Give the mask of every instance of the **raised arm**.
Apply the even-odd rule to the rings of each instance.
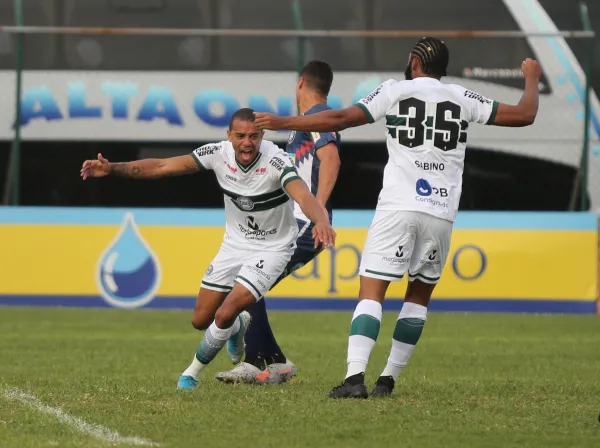
[[[397,92],[402,89],[397,89],[397,81],[390,79],[383,83],[368,95],[361,99],[356,105],[340,110],[329,110],[309,115],[290,117],[281,117],[267,113],[255,113],[255,124],[262,129],[275,130],[292,130],[312,132],[337,132],[348,128],[362,126],[376,121],[382,118],[396,100]]]
[[[285,188],[287,192],[293,200],[297,203],[308,218],[314,223],[313,234],[315,238],[315,247],[317,247],[321,241],[325,247],[333,246],[335,243],[336,234],[329,222],[329,218],[324,208],[319,204],[314,196],[308,189],[304,181],[299,178],[287,182]]]
[[[534,60],[528,59],[522,63],[522,68],[525,78],[525,89],[519,102],[516,106],[499,103],[495,117],[489,124],[497,126],[510,127],[522,127],[532,125],[536,118],[538,112],[539,102],[539,82],[541,75],[541,68],[538,62]]]
[[[111,163],[100,154],[98,154],[98,160],[86,160],[83,164],[81,170],[81,175],[85,181],[89,177],[102,177],[108,175],[133,178],[148,179],[187,174],[198,171],[201,169],[191,154],[174,157],[161,159],[155,159],[155,158],[126,162]]]
[[[281,117],[268,113],[263,113],[255,112],[255,123],[260,129],[277,130],[293,130],[313,132],[334,132],[343,130],[350,127],[360,126],[369,123],[368,117],[360,107],[356,106],[352,106],[347,108],[339,110],[329,110],[310,115],[287,117]]]

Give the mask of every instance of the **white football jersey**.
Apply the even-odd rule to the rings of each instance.
[[[286,153],[272,142],[263,140],[257,157],[250,165],[244,166],[237,163],[233,146],[229,140],[210,144],[195,149],[192,154],[200,168],[214,171],[224,195],[226,226],[224,240],[235,246],[246,250],[254,248],[263,251],[277,251],[283,249],[295,248],[298,228],[294,215],[294,203],[283,188],[290,182],[300,178],[294,166]]]
[[[496,114],[498,103],[458,85],[446,84],[434,78],[420,77],[413,80],[397,81],[391,78],[357,103],[367,115],[371,123],[385,117],[389,159],[384,171],[383,187],[377,205],[377,210],[402,210],[423,212],[450,221],[455,221],[462,190],[462,178],[469,123],[492,124]]]

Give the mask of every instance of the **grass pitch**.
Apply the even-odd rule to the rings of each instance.
[[[195,391],[176,391],[175,386],[180,373],[187,367],[202,336],[189,325],[191,313],[178,311],[0,308],[0,447],[63,447],[129,446],[99,440],[40,409],[40,402],[75,418],[116,431],[123,437],[139,437],[165,447],[237,447],[242,446],[281,447],[457,447],[536,447],[598,447],[600,443],[600,320],[597,316],[567,316],[430,313],[422,338],[407,368],[401,375],[392,398],[343,401],[327,399],[328,391],[343,379],[351,313],[272,312],[272,325],[287,355],[299,366],[299,376],[284,386],[225,385],[214,380],[215,372],[231,367],[224,352],[208,367]],[[369,389],[384,366],[397,313],[387,313],[367,373]],[[8,398],[18,389],[39,399],[34,405]]]

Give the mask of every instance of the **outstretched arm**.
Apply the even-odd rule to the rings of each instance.
[[[277,130],[292,130],[314,132],[334,132],[343,130],[352,127],[361,126],[370,122],[365,112],[359,106],[352,106],[347,108],[339,110],[329,110],[310,115],[287,117],[280,117],[272,114],[255,112],[255,123],[260,129]]]
[[[199,171],[199,166],[190,154],[162,159],[151,158],[128,162],[114,163],[109,163],[109,174],[122,177],[143,178],[156,178],[170,176],[181,175]]]
[[[88,177],[102,177],[108,175],[123,177],[149,179],[186,174],[199,171],[200,167],[191,155],[185,155],[162,159],[144,159],[135,161],[125,162],[111,163],[100,154],[98,154],[98,160],[88,160],[83,163],[81,170],[81,175],[85,181]]]
[[[506,127],[522,127],[532,125],[534,122],[538,112],[539,102],[539,82],[541,75],[541,69],[538,62],[530,59],[528,59],[522,63],[522,70],[525,77],[525,89],[519,102],[516,106],[499,103],[495,117],[489,124]]]

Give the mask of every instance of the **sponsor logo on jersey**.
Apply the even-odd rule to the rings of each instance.
[[[237,182],[237,179],[234,177],[228,174],[226,174],[225,178],[226,176],[226,178],[235,182]]]
[[[365,104],[369,104],[381,91],[383,87],[383,83],[382,85],[378,86],[375,90],[361,100],[362,103]]]
[[[484,104],[492,104],[492,100],[489,99],[485,97],[478,93],[467,90],[466,90],[464,94],[465,97],[476,100]]]
[[[254,207],[254,203],[250,198],[242,196],[239,196],[239,197],[235,199],[236,204],[238,205],[240,209],[247,211],[251,211]]]
[[[232,167],[227,161],[224,161],[224,162],[230,171],[234,173],[237,173],[238,169],[236,167]]]
[[[270,163],[277,171],[281,171],[285,165],[285,161],[280,158],[276,156],[271,159]]]
[[[273,235],[277,233],[277,228],[270,229],[266,230],[261,229],[260,223],[256,220],[254,216],[247,216],[245,221],[246,227],[240,223],[238,224],[240,230],[244,235],[246,239],[257,240],[265,240],[265,237],[269,235]]]
[[[445,200],[448,196],[448,190],[445,188],[440,188],[432,186],[426,179],[419,179],[416,183],[416,191],[417,195],[415,198],[416,201],[421,202],[426,202],[438,207],[448,208],[448,204],[446,200]],[[442,200],[436,199],[430,196],[436,196],[443,199]]]
[[[445,167],[444,163],[431,162],[427,162],[415,161],[415,163],[416,167],[422,170],[427,171],[444,171]]]
[[[255,230],[259,230],[260,228],[260,226],[253,216],[248,216],[246,219],[246,224],[250,229]]]
[[[263,175],[265,174],[267,169],[263,167],[264,168],[257,168],[255,171],[256,174],[259,175]]]
[[[389,262],[387,263],[393,264],[391,265],[405,263],[409,261],[409,257],[404,257],[404,248],[401,244],[397,249],[394,257],[382,257],[382,261]]]
[[[416,184],[416,191],[419,196],[427,197],[433,195],[431,194],[437,195],[441,197],[448,197],[448,190],[445,188],[440,188],[434,187],[425,179],[419,179]]]
[[[200,157],[214,154],[215,152],[219,150],[219,146],[215,145],[207,145],[196,149],[195,152],[198,157]]]

